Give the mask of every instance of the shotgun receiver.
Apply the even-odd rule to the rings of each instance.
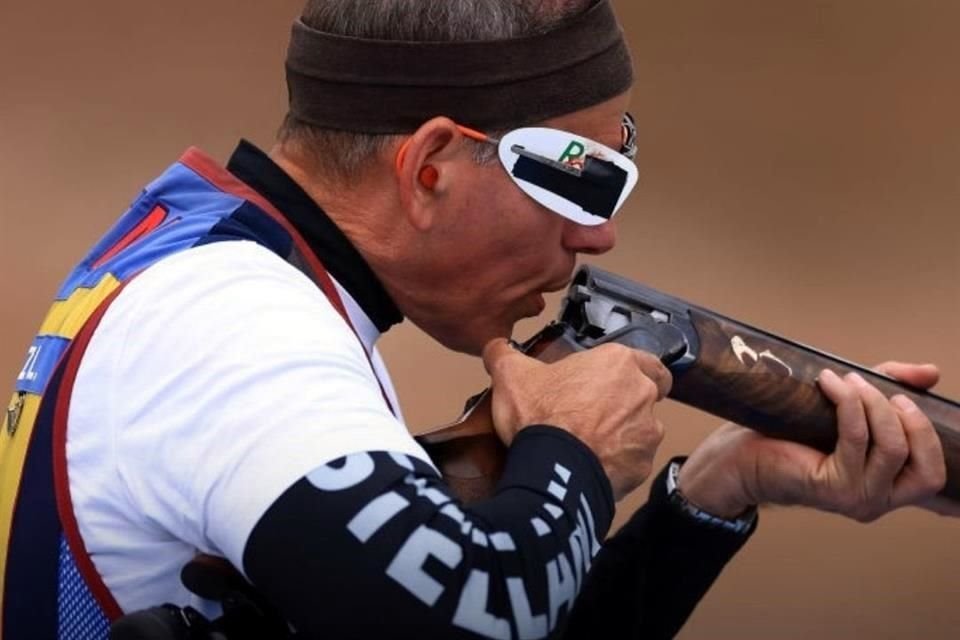
[[[521,346],[522,351],[544,362],[553,362],[573,352],[612,342],[647,351],[659,357],[673,374],[672,399],[777,438],[792,440],[828,452],[835,447],[837,434],[835,407],[818,388],[816,377],[827,367],[841,376],[855,370],[888,397],[901,393],[911,398],[933,423],[944,449],[948,479],[941,495],[960,501],[960,403],[906,385],[857,364],[752,327],[593,266],[585,266],[578,270],[562,303],[559,318]],[[459,420],[417,436],[455,492],[468,503],[492,495],[507,452],[493,429],[488,390],[476,398]]]

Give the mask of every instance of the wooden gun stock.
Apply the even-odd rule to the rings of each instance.
[[[944,449],[948,478],[941,495],[960,502],[960,403],[910,387],[867,368],[749,326],[593,267],[583,267],[578,273],[566,297],[559,322],[553,323],[523,346],[526,353],[550,363],[573,352],[607,342],[617,342],[656,353],[675,375],[670,398],[773,437],[795,441],[829,453],[835,447],[837,436],[836,409],[816,384],[821,370],[830,369],[841,376],[854,370],[888,397],[898,394],[907,395],[931,419]],[[422,434],[419,438],[455,492],[468,503],[491,495],[503,466],[506,450],[493,429],[489,392],[485,394],[456,422]]]
[[[494,429],[492,414],[490,389],[486,389],[473,403],[460,418],[453,422],[420,434],[417,439],[429,454],[453,492],[467,504],[492,496],[505,462],[506,448]],[[580,349],[567,332],[560,329],[558,325],[550,325],[526,344],[523,349],[529,355],[547,363],[556,361]]]

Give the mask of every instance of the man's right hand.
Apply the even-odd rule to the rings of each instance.
[[[616,501],[641,484],[650,475],[655,452],[663,437],[663,425],[654,415],[654,405],[668,393],[672,383],[671,373],[657,358],[645,352],[614,344],[609,344],[573,354],[551,364],[542,363],[512,348],[504,338],[498,338],[487,343],[483,352],[484,364],[492,379],[492,405],[493,421],[499,437],[508,445],[519,430],[532,424],[546,424],[566,430],[582,441],[596,454],[610,481]]]

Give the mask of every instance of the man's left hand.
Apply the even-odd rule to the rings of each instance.
[[[888,399],[856,373],[841,377],[826,369],[819,377],[820,388],[837,406],[838,444],[830,455],[796,443],[770,438],[734,424],[726,424],[706,438],[680,469],[679,488],[690,502],[719,517],[734,518],[753,505],[768,503],[802,505],[842,514],[862,522],[870,522],[899,507],[914,504],[948,515],[960,515],[960,504],[935,497],[947,479],[942,447],[930,420],[903,394]],[[915,387],[929,389],[940,379],[936,366],[886,362],[876,369]]]

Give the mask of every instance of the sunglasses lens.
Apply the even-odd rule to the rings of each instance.
[[[637,182],[637,169],[630,160],[618,152],[592,140],[559,130],[546,128],[525,128],[511,131],[500,140],[499,149],[501,163],[518,187],[539,203],[562,216],[583,225],[597,225],[606,222],[617,212]]]

